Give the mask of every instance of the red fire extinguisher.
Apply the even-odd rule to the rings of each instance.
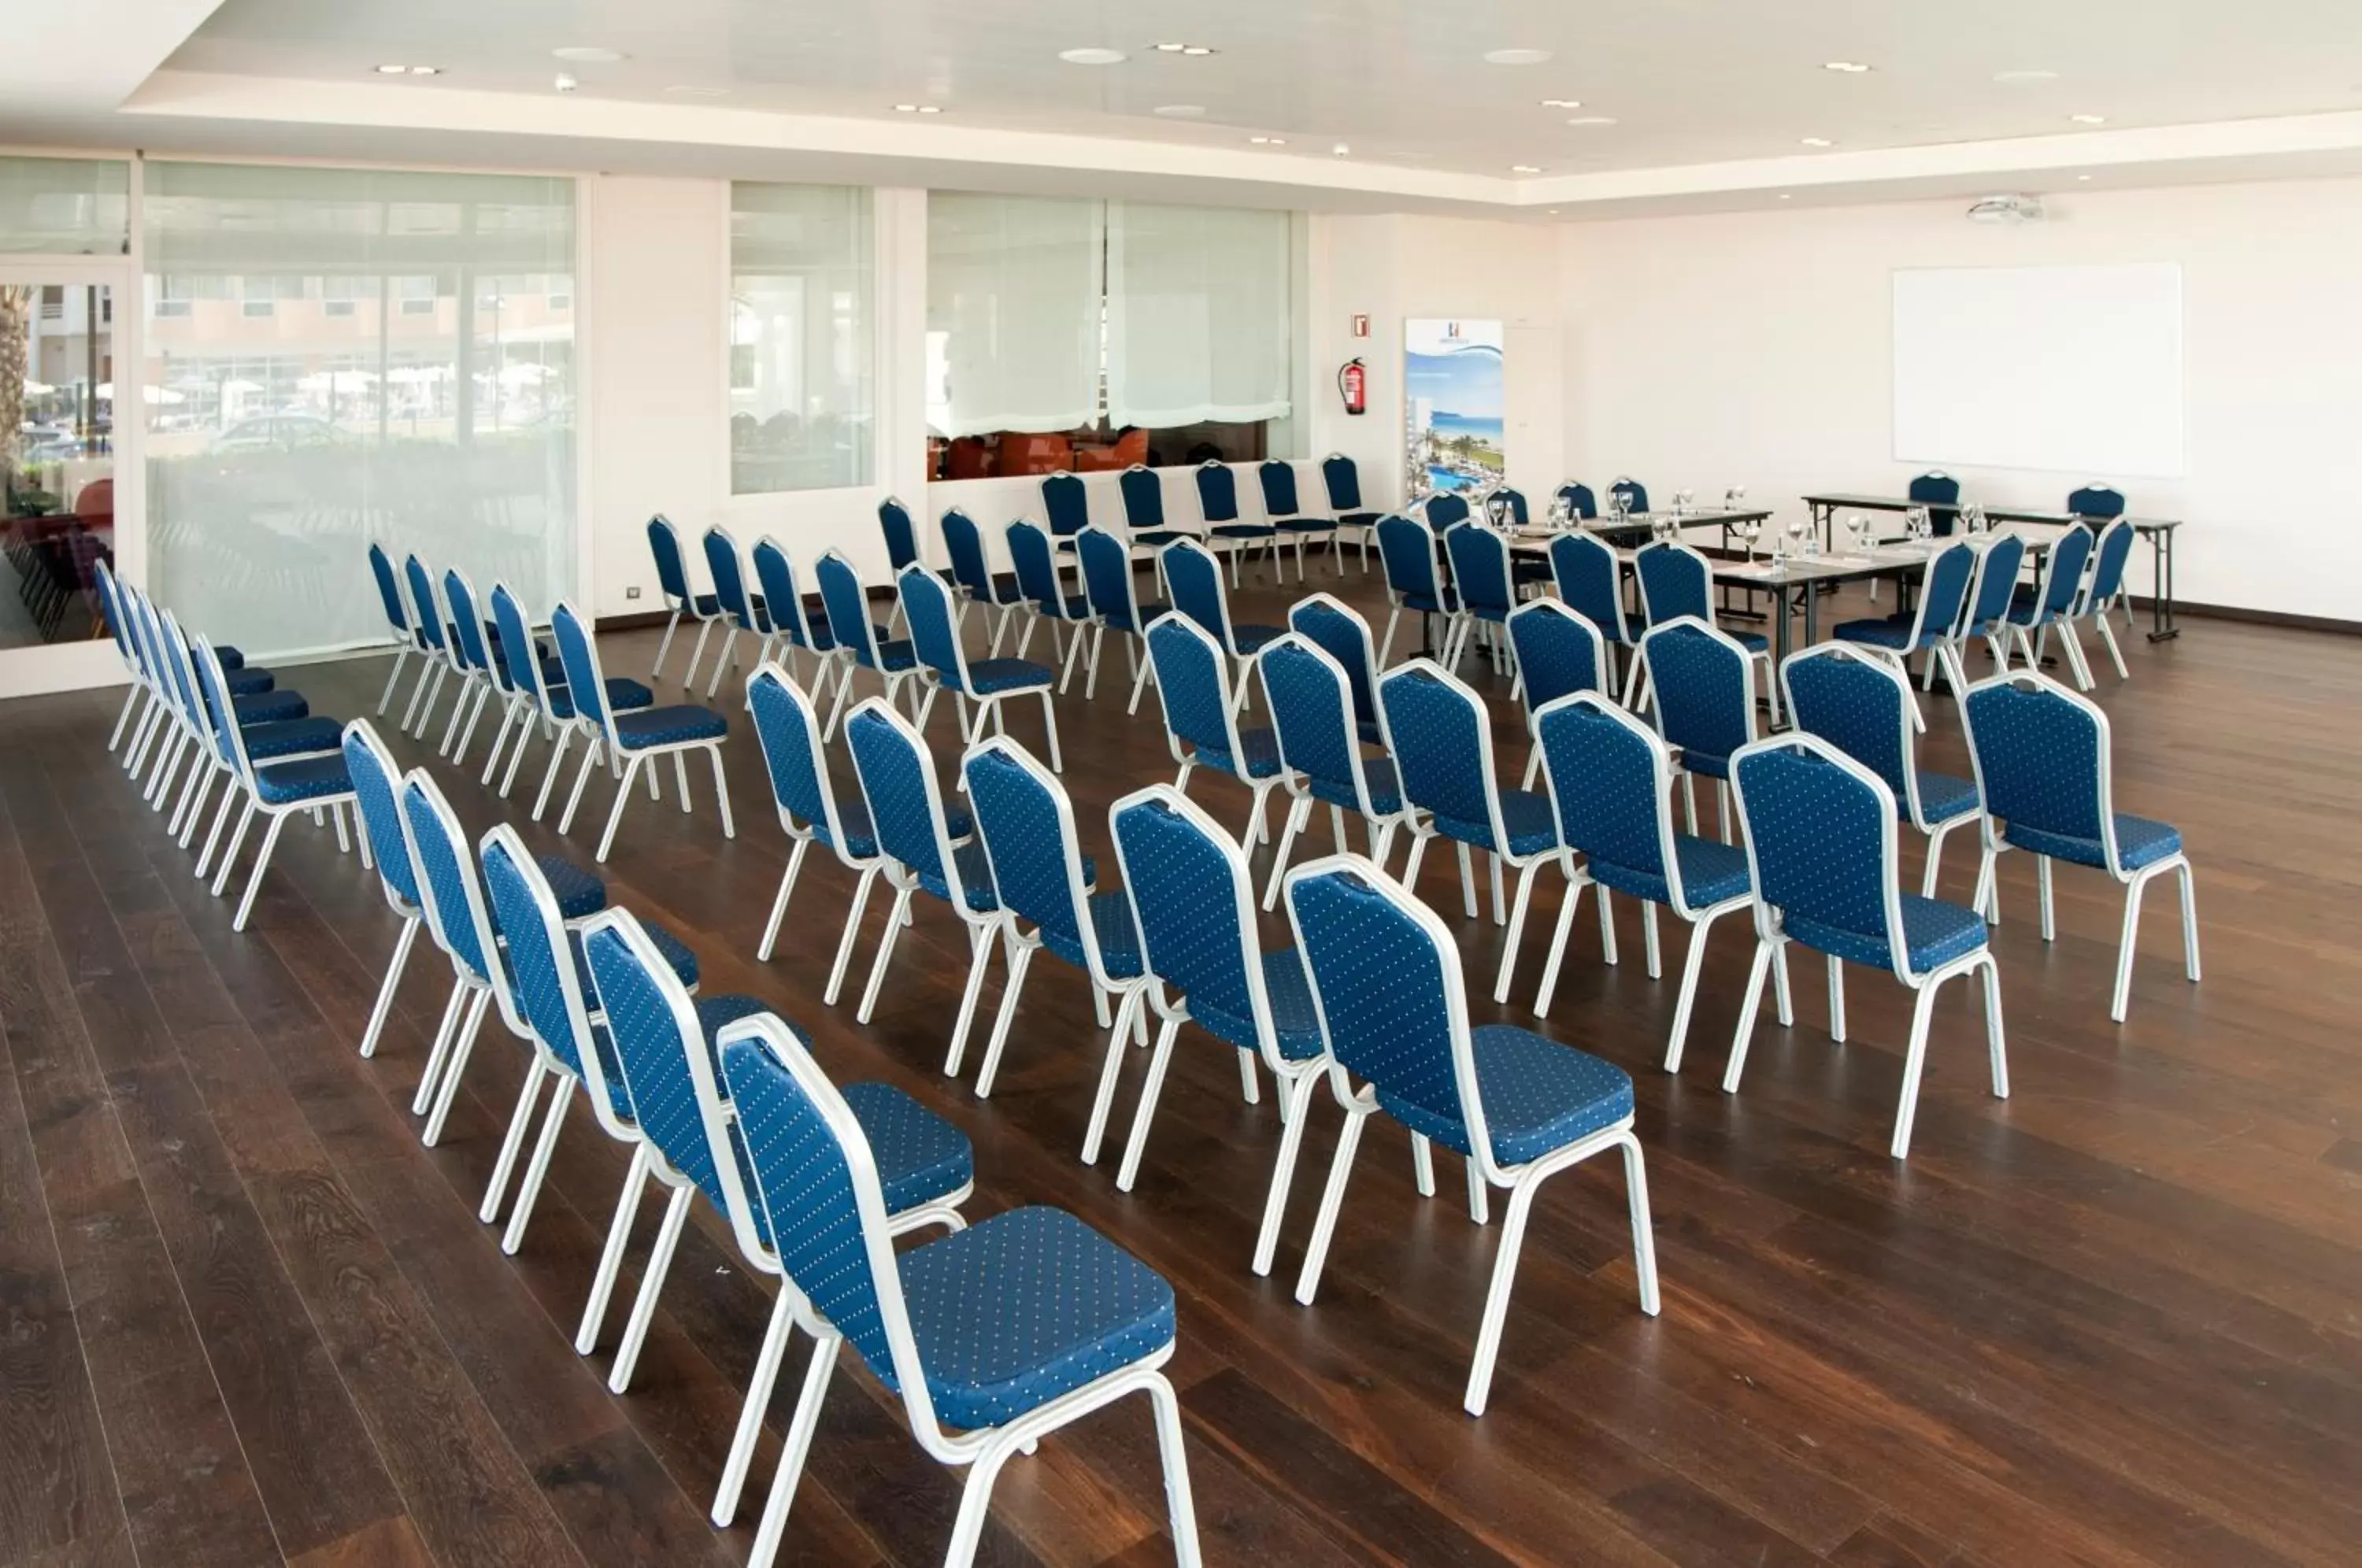
[[[1366,414],[1367,373],[1364,362],[1356,357],[1341,367],[1338,374],[1338,383],[1346,414],[1350,415],[1361,415]]]

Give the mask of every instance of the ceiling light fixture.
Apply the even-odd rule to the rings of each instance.
[[[554,87],[557,92],[563,94],[571,93],[577,90],[579,83],[576,78],[570,74],[560,72],[555,77]]]
[[[1522,164],[1510,165],[1510,171],[1518,174],[1538,174],[1544,171],[1540,167]]]
[[[1330,149],[1333,156],[1343,157],[1351,155],[1351,148],[1347,143],[1338,142]]]
[[[943,112],[939,105],[907,103],[898,103],[892,106],[898,112],[910,114],[929,115],[936,115]]]
[[[1482,58],[1487,63],[1504,66],[1524,66],[1543,63],[1552,58],[1551,51],[1535,48],[1504,48],[1486,51]]]
[[[1828,138],[1817,137],[1808,137],[1801,138],[1801,144],[1808,148],[1826,149],[1834,146],[1834,142]]]
[[[1276,147],[1287,145],[1284,138],[1257,135],[1248,138],[1253,145],[1265,145]]]
[[[433,76],[440,74],[441,68],[431,66],[410,66],[407,72],[414,76]]]
[[[2073,123],[2088,126],[2095,126],[2106,123],[2106,116],[2093,114],[2076,114],[2069,116]]]
[[[1824,69],[1828,72],[1849,74],[1869,73],[1872,69],[1871,65],[1865,63],[1849,61],[1832,61],[1824,63]]]
[[[1168,41],[1157,43],[1154,47],[1156,51],[1170,54],[1179,54],[1191,57],[1203,57],[1214,54],[1218,51],[1210,46]]]
[[[1793,200],[1792,194],[1787,193],[1782,193],[1778,194],[1777,199],[1783,202]]]
[[[1569,127],[1597,127],[1611,126],[1617,123],[1614,117],[1595,115],[1572,117],[1565,122]]]
[[[2094,177],[2087,172],[2075,176],[2079,182],[2089,182]]]
[[[1061,51],[1059,58],[1065,62],[1086,66],[1106,66],[1121,63],[1127,57],[1121,50],[1104,47],[1080,47]]]
[[[396,76],[407,74],[410,67],[400,64],[380,64],[374,68],[377,74]]]
[[[610,48],[590,46],[568,46],[556,49],[552,51],[554,58],[572,63],[601,64],[619,63],[628,58],[624,52]]]
[[[1568,99],[1548,98],[1540,101],[1540,107],[1559,109],[1573,109],[1582,107],[1581,101]]]

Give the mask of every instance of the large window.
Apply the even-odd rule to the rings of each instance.
[[[1285,213],[933,192],[929,204],[927,379],[932,475],[944,480],[1266,457],[1272,423],[1289,416],[1292,337],[1290,222]]]
[[[874,466],[873,205],[867,189],[739,182],[733,185],[729,376],[733,494],[858,486],[870,482]]]
[[[480,594],[503,580],[538,614],[573,587],[575,555],[574,188],[569,180],[160,162],[147,166],[144,192],[147,312],[145,336],[150,584],[193,627],[266,653],[325,649],[383,637],[385,620],[362,558],[369,541],[468,573]]]

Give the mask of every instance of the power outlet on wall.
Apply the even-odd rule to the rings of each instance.
[[[637,601],[641,596],[641,588],[635,585],[626,587],[625,595],[626,601]]]

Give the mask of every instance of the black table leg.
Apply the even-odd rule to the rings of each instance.
[[[2153,571],[2152,617],[2153,625],[2147,640],[2155,643],[2178,638],[2179,629],[2175,613],[2174,565],[2176,529],[2158,530],[2151,538]]]

